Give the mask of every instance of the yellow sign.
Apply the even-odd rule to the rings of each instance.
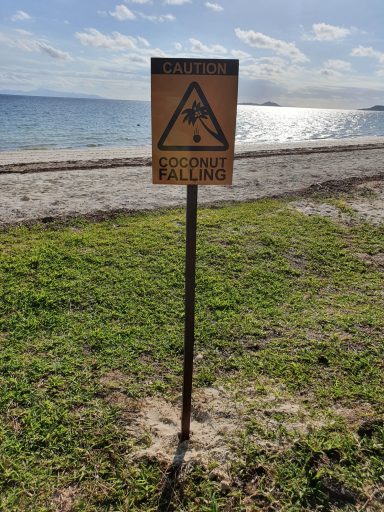
[[[154,184],[185,185],[232,185],[234,149],[237,104],[238,72],[239,65],[238,60],[198,59],[179,59],[151,58],[152,108],[152,164]]]

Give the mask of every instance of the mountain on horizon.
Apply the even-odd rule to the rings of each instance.
[[[78,93],[74,93],[51,90],[50,89],[38,88],[40,89],[29,90],[31,91],[11,90],[0,90],[0,94],[5,95],[15,95],[28,96],[51,97],[75,98],[84,99],[106,99],[100,96],[88,94]]]
[[[367,108],[363,108],[359,110],[370,111],[384,111],[384,105],[377,105]]]
[[[263,103],[245,102],[239,103],[239,105],[244,105],[261,106],[267,106],[276,107],[280,107],[282,106],[274,102],[268,101]]]

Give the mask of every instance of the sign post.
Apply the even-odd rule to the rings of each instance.
[[[190,439],[190,429],[195,317],[195,278],[196,256],[197,202],[198,185],[232,185],[234,145],[237,105],[238,71],[239,65],[238,60],[210,59],[183,59],[151,58],[152,149],[152,162],[153,184],[178,185],[187,185],[186,236],[184,362],[182,412],[180,440],[184,441]]]
[[[195,327],[195,278],[196,256],[197,207],[198,185],[187,185],[187,192],[186,223],[186,250],[185,273],[185,321],[184,344],[184,361],[183,384],[181,431],[180,439],[183,441],[189,439],[190,433],[191,400],[192,390],[193,358],[195,335],[194,331]]]

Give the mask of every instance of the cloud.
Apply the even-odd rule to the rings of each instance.
[[[33,38],[30,32],[20,29],[15,30],[19,37],[15,38],[10,38],[5,35],[0,33],[0,40],[10,47],[17,48],[29,52],[39,52],[48,55],[52,58],[57,60],[72,61],[73,59],[69,53],[53,47],[45,40]]]
[[[158,48],[146,48],[137,48],[126,53],[106,59],[98,60],[94,62],[94,67],[95,67],[109,73],[118,73],[124,75],[135,73],[144,69],[147,71],[150,63],[150,58],[155,56],[160,57],[164,57],[166,56],[163,51]]]
[[[181,43],[177,42],[174,43],[174,49],[175,47],[176,51],[182,51],[183,49],[183,47]]]
[[[313,30],[314,34],[313,39],[319,41],[338,41],[344,39],[347,35],[351,34],[352,30],[346,28],[328,24],[324,23],[317,23],[312,25]]]
[[[152,4],[152,0],[125,0],[126,3],[143,4]]]
[[[143,13],[139,13],[142,18],[156,23],[158,22],[162,23],[163,22],[172,22],[176,20],[175,16],[171,14],[159,15],[160,16],[152,15],[146,15]]]
[[[333,69],[326,68],[322,68],[319,72],[320,75],[325,77],[328,78],[339,78],[341,75],[342,77],[341,73]]]
[[[164,4],[169,5],[183,5],[187,3],[191,3],[191,0],[165,0],[164,3]]]
[[[148,57],[142,56],[143,55],[134,54],[129,57],[131,62],[137,63],[140,64],[147,64],[148,62]]]
[[[125,5],[121,4],[120,5],[116,5],[115,10],[116,11],[110,12],[109,13],[110,15],[114,17],[118,20],[121,21],[130,20],[134,20],[136,19],[136,15],[129,9],[125,6]]]
[[[15,83],[19,84],[20,83],[29,83],[27,76],[28,75],[18,73],[8,72],[0,72],[0,81],[1,81],[3,85],[9,83],[13,85]]]
[[[191,44],[191,52],[196,53],[220,54],[226,54],[227,52],[226,48],[218,44],[216,44],[209,46],[203,44],[203,43],[196,39],[190,37],[189,41]]]
[[[377,59],[381,64],[384,64],[384,52],[382,52],[375,50],[371,47],[357,46],[359,47],[354,48],[351,53],[350,55],[354,57],[365,57]]]
[[[30,20],[31,18],[31,16],[27,13],[25,11],[19,10],[11,17],[11,21],[15,22],[18,21],[23,21]]]
[[[89,28],[82,32],[76,32],[75,37],[85,46],[90,46],[98,48],[102,48],[121,51],[123,50],[132,49],[136,48],[137,42],[135,38],[130,36],[126,36],[118,32],[114,32],[110,35],[104,34],[100,32],[94,28]]]
[[[296,62],[305,62],[309,60],[296,46],[294,42],[288,42],[281,40],[275,39],[262,33],[251,30],[247,31],[236,28],[235,31],[236,36],[244,43],[252,47],[271,50],[278,54],[287,57]]]
[[[36,40],[36,45],[39,50],[43,53],[47,54],[53,58],[56,59],[62,60],[69,61],[73,60],[70,55],[70,54],[57,49],[43,42],[37,41]]]
[[[325,62],[324,61],[324,66],[326,69],[330,69],[338,71],[350,71],[351,69],[351,64],[348,62],[343,60],[337,59],[330,59]]]
[[[258,59],[253,59],[253,62],[243,65],[241,69],[241,74],[246,77],[256,79],[277,79],[288,73],[289,71],[296,70],[296,66],[289,66],[287,61],[279,57],[265,57]]]
[[[252,56],[248,53],[244,52],[240,50],[231,50],[231,55],[237,59],[242,60],[246,60],[252,58]]]
[[[16,32],[20,35],[24,37],[29,37],[33,35],[31,32],[23,29],[14,29],[15,33]]]
[[[216,3],[206,2],[205,5],[207,8],[215,12],[220,12],[224,10],[224,9],[220,4]]]
[[[378,104],[382,101],[382,88],[374,86],[370,88],[334,84],[334,85],[328,83],[324,86],[294,84],[296,85],[288,91],[284,91],[281,99],[284,104],[284,100],[296,106],[306,106],[322,108],[352,108],[365,107],[369,105]]]
[[[146,47],[150,47],[150,44],[146,38],[139,36],[137,36],[137,40],[144,46]]]

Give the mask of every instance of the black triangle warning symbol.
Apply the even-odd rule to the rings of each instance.
[[[225,136],[200,85],[196,82],[192,82],[188,87],[168,124],[163,133],[158,143],[158,149],[165,151],[224,151],[228,149],[229,145]]]

